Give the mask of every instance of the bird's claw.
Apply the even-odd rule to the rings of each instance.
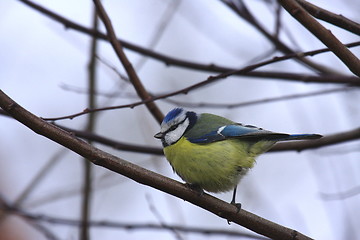
[[[200,195],[198,196],[202,196],[204,193],[203,189],[198,185],[197,184],[185,183],[186,186],[194,191],[195,191]]]
[[[242,204],[241,206],[241,203],[236,203],[232,201],[231,203],[230,201],[230,204],[235,206],[237,208],[237,212],[236,213],[238,214],[240,212]],[[230,226],[230,222],[232,221],[228,220],[227,221],[227,222]]]

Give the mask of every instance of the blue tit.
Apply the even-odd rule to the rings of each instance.
[[[162,140],[164,154],[175,172],[187,183],[191,186],[210,192],[223,192],[234,190],[231,203],[236,205],[235,200],[237,185],[242,177],[254,166],[255,159],[258,155],[267,151],[278,141],[310,139],[317,139],[323,136],[316,134],[289,134],[272,132],[267,130],[250,125],[245,125],[237,123],[223,117],[207,113],[198,114],[191,111],[187,111],[182,108],[175,108],[166,115],[161,124],[161,131],[153,136]]]

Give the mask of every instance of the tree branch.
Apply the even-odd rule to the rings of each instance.
[[[91,162],[86,159],[83,159],[83,172],[84,170],[83,179],[82,197],[81,212],[81,216],[82,222],[81,227],[79,233],[79,239],[84,240],[88,240],[90,235],[89,227],[90,215],[91,211],[92,189],[92,166]],[[96,37],[92,37],[91,40],[89,55],[88,72],[88,85],[89,89],[88,100],[88,107],[92,109],[96,108],[96,80],[97,64],[96,54],[98,46],[98,41]],[[96,113],[90,113],[87,117],[87,121],[85,131],[90,133],[94,131],[96,118]],[[98,18],[95,7],[93,7],[92,27],[96,32],[98,28]],[[91,141],[87,141],[91,144]]]
[[[245,2],[241,0],[235,2],[226,0],[221,0],[224,4],[232,10],[240,17],[245,20],[261,33],[265,37],[274,45],[277,49],[285,54],[292,54],[296,52],[288,46],[275,36],[271,34],[259,23],[255,17],[249,10],[245,4]],[[296,56],[298,57],[294,58],[304,65],[318,72],[325,74],[337,74],[335,71],[327,67],[300,56]]]
[[[93,0],[99,15],[103,22],[106,28],[108,34],[108,38],[115,52],[126,71],[130,80],[134,87],[137,93],[142,100],[146,100],[151,98],[151,97],[146,90],[135,71],[132,65],[125,54],[122,46],[120,42],[118,41],[113,28],[110,20],[103,6],[99,0]],[[145,104],[149,111],[160,124],[164,117],[161,111],[153,101],[149,102],[151,101],[145,103]]]
[[[327,22],[346,30],[355,34],[360,35],[360,24],[357,23],[341,15],[335,14],[331,12],[317,6],[311,3],[304,0],[296,0],[306,11],[316,18]]]
[[[141,184],[147,185],[185,200],[211,212],[218,216],[241,225],[253,231],[273,239],[310,239],[310,238],[296,231],[277,224],[250,213],[242,209],[237,214],[237,208],[234,206],[218,199],[207,194],[200,195],[195,191],[176,181],[140,167],[122,159],[102,151],[79,139],[67,132],[37,117],[23,108],[6,95],[3,91],[0,90],[0,106],[14,118],[28,127],[38,134],[42,135],[56,142],[86,158],[98,165],[125,176]]]
[[[354,90],[359,90],[358,88],[346,87],[337,88],[317,91],[304,93],[294,94],[280,96],[260,99],[256,100],[244,101],[236,103],[220,103],[198,102],[186,102],[168,99],[163,100],[167,102],[179,106],[190,108],[213,108],[230,109],[243,107],[256,105],[261,104],[271,103],[281,101],[296,99],[315,96],[339,92],[342,92]]]
[[[306,28],[324,44],[348,67],[350,71],[354,73],[355,75],[360,76],[360,60],[339,41],[329,30],[325,28],[313,18],[294,0],[278,0],[281,5],[298,21]]]

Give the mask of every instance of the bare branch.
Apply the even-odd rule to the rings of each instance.
[[[277,49],[285,54],[292,54],[296,52],[293,50],[279,39],[268,32],[257,20],[247,7],[244,1],[240,0],[235,2],[226,0],[220,0],[238,15],[249,23],[268,39]],[[314,62],[301,56],[296,56],[298,57],[294,58],[304,65],[318,72],[325,74],[338,74],[333,70],[320,64]]]
[[[91,162],[86,159],[83,159],[83,182],[82,193],[81,216],[82,222],[81,227],[79,233],[79,239],[84,240],[89,240],[89,227],[90,215],[92,192],[92,166]],[[98,46],[98,42],[96,37],[92,37],[91,40],[89,55],[88,72],[88,86],[89,90],[88,99],[88,107],[91,109],[96,108],[96,82],[97,62],[96,55]],[[93,132],[95,127],[96,115],[95,113],[88,114],[86,126],[85,128],[86,132]],[[96,32],[98,28],[98,18],[95,7],[93,9],[92,23],[92,27]],[[91,141],[88,142],[91,144]]]
[[[341,15],[335,14],[331,12],[317,6],[311,3],[304,0],[296,0],[306,11],[316,18],[317,18],[332,24],[355,34],[360,35],[360,24],[357,23]]]
[[[94,0],[94,4],[95,4],[99,15],[103,22],[106,28],[108,35],[109,40],[114,50],[125,69],[131,82],[133,85],[137,93],[142,100],[146,100],[151,98],[151,97],[146,90],[143,85],[130,62],[124,52],[121,43],[118,41],[111,23],[111,21],[108,16],[100,1],[98,0]],[[148,102],[144,103],[150,112],[159,123],[161,123],[164,117],[161,111],[153,101]]]
[[[350,91],[359,90],[359,88],[351,87],[341,87],[339,88],[335,88],[322,90],[303,93],[286,95],[276,97],[272,97],[254,100],[246,101],[235,103],[228,103],[194,102],[195,101],[190,102],[168,99],[161,99],[165,102],[172,104],[176,106],[181,106],[187,108],[219,108],[228,109],[245,107],[253,105],[257,105],[271,103],[279,101],[290,100],[302,98],[322,95],[341,92],[346,92]],[[116,93],[97,92],[96,94],[105,97],[111,98],[115,97],[124,98],[137,98],[136,95],[128,92]],[[62,88],[66,90],[82,94],[88,94],[88,90],[74,87],[69,85],[62,85]],[[149,93],[153,96],[155,94]]]
[[[150,210],[157,219],[159,222],[161,226],[166,226],[166,224],[160,212],[157,210],[151,197],[149,194],[146,194],[146,199],[148,203]],[[176,240],[182,240],[183,238],[177,230],[173,228],[170,229],[174,236]]]
[[[352,188],[345,191],[340,192],[336,193],[320,193],[321,198],[328,201],[337,200],[342,200],[356,196],[358,196],[360,193],[360,186],[356,186]]]
[[[278,0],[283,7],[297,20],[315,36],[324,44],[348,67],[350,71],[354,73],[355,75],[360,76],[360,60],[339,41],[329,30],[325,28],[308,14],[296,1],[292,0]]]
[[[178,106],[197,108],[207,107],[208,108],[229,108],[227,109],[237,108],[255,105],[269,103],[273,103],[273,102],[289,100],[301,98],[315,96],[332,93],[339,92],[355,90],[359,90],[358,88],[348,87],[337,88],[317,91],[299,94],[294,94],[275,97],[261,99],[257,100],[247,101],[236,103],[217,103],[199,102],[201,103],[193,102],[184,102],[168,99],[164,99],[164,101],[171,103]]]

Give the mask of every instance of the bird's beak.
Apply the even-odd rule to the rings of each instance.
[[[160,139],[161,139],[165,136],[164,135],[162,132],[160,132],[156,134],[155,133],[154,137]]]

